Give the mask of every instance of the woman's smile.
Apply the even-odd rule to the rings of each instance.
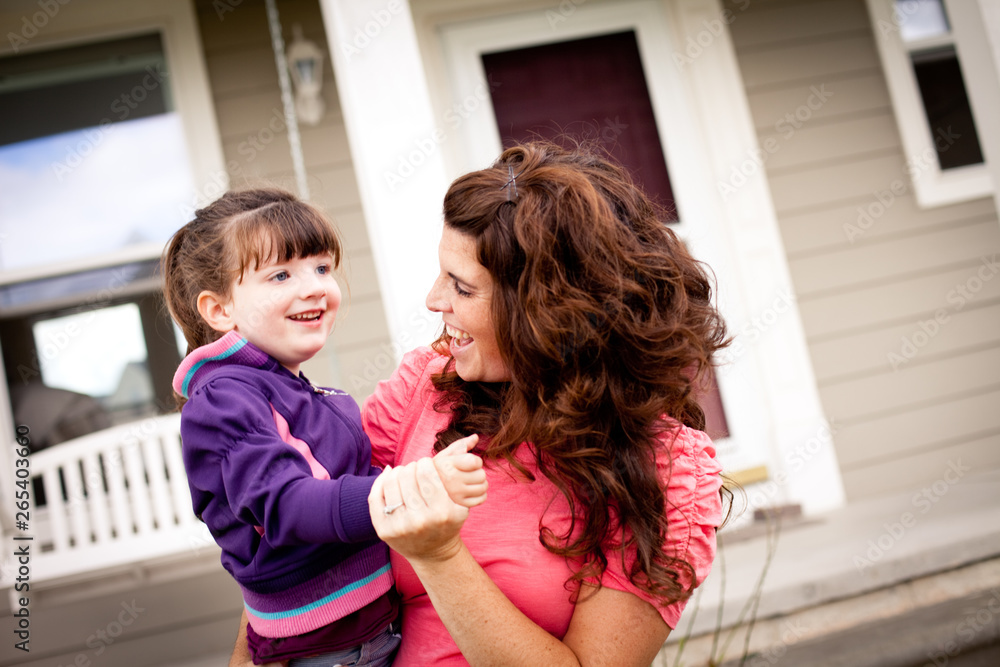
[[[498,382],[510,380],[510,376],[498,346],[491,313],[493,290],[493,281],[488,271],[476,258],[476,243],[472,237],[445,226],[439,247],[439,259],[441,271],[427,297],[426,305],[432,311],[442,313],[449,344],[449,352],[455,359],[455,370],[462,379],[467,381]]]
[[[472,343],[475,340],[466,332],[445,323],[445,329],[447,333],[451,338],[451,345],[456,348],[462,348]]]

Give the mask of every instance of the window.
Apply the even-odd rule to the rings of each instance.
[[[146,345],[143,339],[139,308],[133,303],[33,321],[31,328],[39,364],[19,364],[9,385],[17,423],[30,424],[33,447],[39,449],[110,426],[155,413],[153,406],[155,398],[148,370]]]
[[[974,113],[963,74],[957,43],[958,39],[943,0],[868,0],[876,37],[906,155],[906,170],[920,206],[929,207],[977,198],[993,193],[992,183],[985,165]]]
[[[34,447],[43,448],[97,430],[170,410],[168,365],[179,361],[173,334],[159,306],[155,268],[165,240],[186,221],[195,190],[183,124],[175,106],[161,32],[153,32],[0,58],[0,103],[6,122],[0,126],[0,345],[14,419],[32,428]]]
[[[180,358],[175,332],[159,293],[158,260],[165,240],[225,183],[224,163],[193,3],[125,3],[93,0],[60,5],[57,30],[42,30],[14,50],[0,48],[0,168],[0,347],[11,406],[0,410],[5,430],[12,431],[11,417],[31,427],[35,448],[51,446],[86,433],[174,409],[170,380]],[[10,25],[19,20],[23,8],[7,7],[0,14]]]
[[[116,425],[171,411],[175,407],[170,385],[172,374],[181,357],[174,331],[159,295],[154,293],[119,298],[107,303],[84,304],[66,309],[49,309],[20,315],[0,317],[0,348],[15,422],[31,427],[33,447],[37,450]]]
[[[0,272],[61,264],[75,260],[93,261],[109,253],[140,252],[144,245],[150,249],[143,254],[153,255],[186,218],[195,190],[180,117],[173,106],[169,75],[159,33],[138,36],[0,59],[0,103],[6,122],[0,125],[0,247]]]

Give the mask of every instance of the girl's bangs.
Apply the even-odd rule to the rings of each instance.
[[[266,264],[328,253],[333,256],[335,267],[339,267],[341,256],[341,245],[334,227],[323,215],[310,206],[297,205],[289,206],[284,202],[278,202],[243,215],[233,221],[231,241],[236,275],[242,277],[248,269],[256,270]]]

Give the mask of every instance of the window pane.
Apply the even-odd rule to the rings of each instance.
[[[153,34],[55,50],[0,58],[0,114],[6,122],[0,124],[0,267],[0,271],[47,265],[58,271],[59,263],[78,258],[98,256],[147,243],[150,257],[186,219],[195,192],[180,115],[172,110],[170,80],[159,35]]]
[[[27,336],[31,338],[30,349],[18,340],[19,322],[6,321],[8,328],[4,339],[5,363],[13,413],[17,423],[27,424],[31,429],[36,451],[89,433],[157,413],[140,310],[134,302],[72,314],[25,322]]]
[[[106,126],[73,131],[0,147],[0,271],[55,263],[79,257],[98,255],[141,243],[164,243],[185,221],[194,190],[185,148],[182,124],[178,114],[170,113]]]
[[[900,26],[901,35],[904,42],[910,42],[946,34],[950,29],[942,0],[895,0],[894,17]]]
[[[147,355],[139,309],[133,303],[39,321],[32,327],[39,356],[41,377],[46,386],[90,395],[96,397],[111,397],[120,389],[130,364],[145,364]]]
[[[174,336],[179,356],[182,358],[186,356],[188,345],[182,330],[172,319],[171,322],[173,328]]]
[[[914,69],[939,162],[941,170],[982,163],[983,156],[977,134],[974,120],[954,47],[912,54],[912,60]]]
[[[0,145],[101,125],[102,121],[116,122],[141,118],[173,110],[167,81],[166,64],[159,36],[154,34],[51,51],[0,58],[0,106],[5,123],[0,124]]]

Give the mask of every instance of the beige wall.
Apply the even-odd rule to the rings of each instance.
[[[1000,252],[1000,227],[991,198],[922,211],[914,200],[897,129],[864,0],[764,0],[727,2],[734,17],[730,27],[759,139],[777,147],[765,164],[826,415],[836,424],[835,442],[849,500],[920,487],[942,478],[952,462],[977,470],[1000,467],[1000,276],[983,260]]]
[[[346,245],[344,272],[349,291],[344,289],[344,300],[332,338],[322,353],[303,368],[314,383],[337,386],[351,392],[359,401],[372,392],[376,381],[388,376],[394,368],[393,356],[387,353],[389,339],[370,246],[328,53],[324,63],[323,95],[327,106],[326,115],[317,127],[299,126],[312,201],[329,213],[340,229]],[[245,187],[267,181],[296,191],[276,68],[263,0],[222,3],[199,0],[196,9],[231,187]],[[317,0],[282,0],[278,5],[286,41],[291,41],[293,24],[301,24],[305,37],[326,49],[327,41]]]

